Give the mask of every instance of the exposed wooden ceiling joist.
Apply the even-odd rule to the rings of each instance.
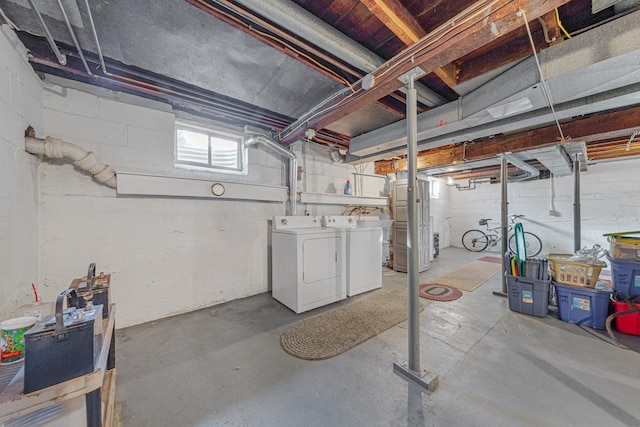
[[[558,128],[554,125],[509,135],[495,137],[482,142],[468,143],[454,146],[450,145],[420,152],[417,157],[417,165],[419,170],[445,166],[466,161],[479,160],[490,158],[502,153],[524,151],[556,145],[560,142]],[[578,141],[587,139],[594,140],[609,138],[612,133],[629,135],[640,130],[640,106],[634,108],[599,114],[561,124],[563,132],[569,139]],[[406,171],[406,158],[379,161],[375,163],[375,174],[385,174]],[[640,150],[634,151],[632,155],[636,155]],[[593,160],[589,151],[589,160]]]
[[[400,88],[403,84],[398,78],[418,66],[427,73],[452,62],[523,25],[522,11],[530,21],[568,2],[570,0],[550,0],[543,2],[531,0],[487,0],[478,2],[466,9],[454,20],[434,31],[372,72],[376,84],[368,90],[364,90],[360,81],[353,85],[354,92],[336,97],[328,105],[324,105],[321,109],[299,119],[280,134],[280,139],[283,144],[289,144],[301,138],[308,129],[312,128],[318,130]]]
[[[427,35],[427,33],[409,11],[403,5],[399,0],[359,0],[408,47]],[[447,66],[441,67],[435,69],[435,74],[447,84],[451,88],[456,87],[456,73],[454,64],[448,64]]]

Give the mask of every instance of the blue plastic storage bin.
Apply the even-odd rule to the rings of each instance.
[[[640,262],[623,261],[613,258],[608,254],[606,255],[611,266],[612,272],[613,286],[615,291],[624,293],[630,297],[640,295]]]
[[[554,283],[556,291],[559,315],[560,319],[567,322],[590,327],[597,329],[605,329],[606,319],[608,315],[610,295],[610,291],[597,290],[589,288],[581,288]]]

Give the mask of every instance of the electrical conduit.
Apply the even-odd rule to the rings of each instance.
[[[42,155],[49,158],[58,159],[69,158],[73,160],[75,165],[81,169],[88,172],[92,175],[93,179],[112,188],[116,188],[116,171],[110,166],[105,164],[92,152],[86,150],[74,144],[56,138],[48,137],[41,139],[30,136],[25,136],[25,151],[31,154],[38,155]]]

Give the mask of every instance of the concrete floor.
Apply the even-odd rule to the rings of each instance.
[[[453,302],[429,302],[421,315],[421,366],[439,375],[440,386],[436,392],[425,397],[392,372],[393,361],[407,359],[407,326],[405,322],[334,358],[321,361],[303,361],[288,355],[279,347],[279,334],[291,323],[301,318],[271,298],[269,293],[117,331],[117,366],[116,413],[123,426],[524,426],[640,426],[640,354],[615,347],[604,334],[563,322],[551,315],[543,319],[510,312],[506,299],[491,294],[501,288],[498,274],[483,285]],[[422,284],[484,255],[447,247],[420,278]],[[384,275],[384,288],[406,287],[406,274]],[[639,348],[640,337],[626,336],[626,343]],[[313,316],[327,307],[304,314]]]

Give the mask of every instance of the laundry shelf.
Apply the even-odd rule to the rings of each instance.
[[[327,204],[351,206],[389,206],[389,201],[387,197],[356,196],[350,195],[319,193],[300,192],[298,198],[300,203],[317,204]]]

